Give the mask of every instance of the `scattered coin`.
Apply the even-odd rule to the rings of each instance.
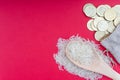
[[[93,7],[93,4],[92,3],[88,3],[84,5],[83,10],[88,6],[92,5]]]
[[[91,26],[94,31],[98,31],[99,30],[95,27],[93,22],[92,21]]]
[[[97,10],[97,14],[100,16],[104,16],[105,11],[110,8],[108,5],[101,5],[99,6],[98,6]]]
[[[93,19],[92,19],[88,21],[87,26],[88,30],[93,31],[94,31],[92,27]]]
[[[117,26],[118,26],[118,25],[120,22],[120,17],[117,17],[114,21],[114,25]]]
[[[104,37],[105,36],[105,32],[101,31],[97,31],[95,34],[95,36],[94,36],[97,41],[101,41]]]
[[[109,22],[108,32],[112,33],[114,31],[115,27],[113,23],[114,22]]]
[[[108,19],[106,20],[111,21],[115,19],[116,17],[116,13],[113,9],[109,9],[105,11],[105,19]]]
[[[96,17],[94,20],[94,26],[97,27],[98,22],[102,21],[103,20],[105,19],[101,17]]]
[[[113,11],[114,9],[118,17],[120,17],[120,5],[114,5],[116,6],[112,7]]]
[[[97,24],[97,26],[99,31],[107,31],[108,27],[109,27],[107,21],[103,20],[101,21]]]
[[[87,26],[88,30],[93,31],[95,31],[95,38],[97,41],[101,41],[102,40],[108,36],[115,30],[116,26],[118,26],[120,23],[120,5],[116,5],[113,7],[110,6],[106,4],[100,5],[96,8],[92,3],[88,3],[86,4],[85,4],[83,8],[83,13],[84,11],[85,15],[91,18],[92,18],[92,19],[88,21]]]
[[[93,5],[89,5],[91,4],[87,5],[83,8],[85,10],[83,10],[86,15],[86,16],[91,17],[95,16],[96,14],[96,7]]]

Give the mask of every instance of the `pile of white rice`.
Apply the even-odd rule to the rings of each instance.
[[[73,36],[68,39],[64,39],[60,38],[59,37],[57,45],[58,49],[58,52],[57,53],[53,55],[56,62],[58,64],[59,70],[65,70],[72,74],[77,75],[80,77],[82,77],[86,79],[87,80],[99,80],[97,79],[102,78],[102,75],[97,73],[86,70],[79,67],[75,65],[66,57],[65,53],[65,49],[67,45],[69,42],[70,41],[77,41],[75,40],[79,41],[78,40],[83,43],[91,46],[97,53],[97,54],[101,56],[105,62],[111,66],[111,59],[105,55],[102,54],[104,53],[100,50],[98,45],[97,45],[92,41],[86,40],[78,36]],[[87,51],[85,52],[89,51],[90,48],[89,48],[85,50]]]
[[[96,55],[94,55],[94,52],[91,45],[84,43],[86,42],[81,41],[77,41],[73,40],[75,41],[70,41],[67,46],[66,49],[68,55],[69,53],[69,57],[73,60],[82,65],[88,66],[92,65],[95,61],[96,59]]]

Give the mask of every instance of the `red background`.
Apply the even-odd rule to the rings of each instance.
[[[97,43],[99,43],[94,38],[94,32],[90,32],[86,27],[86,23],[90,19],[84,15],[82,11],[83,5],[90,2],[97,6],[101,4],[108,4],[112,6],[120,3],[120,0],[46,0],[42,1],[28,0],[24,0],[16,1],[18,0],[14,1],[0,1],[0,80],[84,80],[84,79],[77,76],[71,74],[66,71],[62,71],[58,70],[58,66],[53,58],[53,54],[57,52],[57,49],[56,44],[59,37],[65,38],[69,38],[71,35],[75,35],[78,34],[82,37],[88,39],[93,40]],[[116,64],[118,65],[113,68],[118,72],[120,72],[120,65]],[[104,76],[101,80],[110,80],[110,79]]]

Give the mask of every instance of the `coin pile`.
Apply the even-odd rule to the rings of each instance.
[[[93,31],[95,31],[95,35],[94,35],[96,40],[99,41],[100,41],[105,38],[105,37],[109,35],[113,32],[120,22],[120,5],[116,5],[112,7],[106,4],[102,5],[100,5],[96,8],[92,3],[89,3],[85,4],[83,8],[83,13],[84,11],[85,15],[91,18],[87,23],[87,26],[88,30]]]

